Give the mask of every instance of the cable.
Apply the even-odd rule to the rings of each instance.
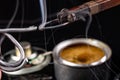
[[[0,60],[0,68],[4,71],[12,71],[17,70],[24,66],[24,64],[25,64],[27,59],[26,59],[23,48],[22,47],[13,36],[7,33],[3,33],[3,36],[4,34],[7,38],[8,36],[8,40],[9,38],[12,42],[12,44],[13,42],[18,49],[19,49],[20,53],[20,57],[19,61],[17,61],[14,63],[10,63],[6,62],[1,59]],[[1,54],[1,53],[0,52],[0,54]],[[1,55],[1,57],[2,57],[2,56]]]
[[[40,12],[41,11],[42,22],[41,23],[39,26],[39,30],[42,30],[40,29],[44,28],[45,24],[46,26],[47,16],[47,11],[46,0],[39,0],[40,10],[41,8]]]
[[[15,18],[16,15],[18,11],[19,4],[19,0],[17,0],[16,3],[15,10],[13,14],[13,15],[8,23],[6,28],[9,28]],[[0,40],[1,44],[0,42],[1,45],[5,37],[4,35],[0,37],[2,38]]]
[[[61,27],[66,25],[70,23],[68,22],[64,23],[58,25],[46,27],[43,28],[43,31],[45,28],[45,30],[49,29],[53,29]]]
[[[37,26],[31,26],[27,28],[10,28],[4,29],[0,29],[0,33],[15,32],[28,32],[37,30]]]

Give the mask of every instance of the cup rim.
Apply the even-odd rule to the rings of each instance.
[[[112,54],[111,48],[105,43],[99,40],[91,38],[73,38],[75,39],[70,39],[63,41],[56,45],[54,49],[53,50],[53,56],[54,60],[61,64],[73,67],[85,67],[96,66],[104,63],[111,58]],[[95,62],[88,64],[78,64],[70,62],[61,58],[60,55],[61,50],[62,50],[67,47],[72,45],[79,44],[77,43],[81,44],[79,43],[86,44],[97,47],[104,51],[105,55],[99,60]]]

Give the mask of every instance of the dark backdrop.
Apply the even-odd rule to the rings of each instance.
[[[117,7],[114,7],[105,11],[99,13],[95,15],[93,15],[93,18],[91,26],[89,31],[89,35],[87,36],[101,40],[105,42],[111,47],[113,55],[112,58],[113,62],[119,67],[120,67],[119,61],[120,56],[119,51],[120,53],[120,40],[119,36],[120,32],[119,25],[120,27],[120,6],[115,6]],[[78,21],[76,22],[61,28],[48,30],[42,31],[36,31],[24,33],[10,33],[19,41],[30,41],[33,46],[37,46],[42,47],[48,50],[52,50],[56,44],[64,40],[76,37],[84,37],[85,33],[86,26],[84,22]],[[13,22],[10,27],[27,27],[31,25],[39,25],[41,21],[40,11],[39,6],[39,1],[37,0],[19,0],[19,6],[17,14]],[[63,8],[70,8],[74,6],[79,5],[87,1],[83,0],[47,0],[47,4],[49,20],[53,18],[50,16],[54,16],[55,13],[59,11]],[[16,0],[1,0],[0,3],[0,28],[5,28],[8,23],[10,19],[13,14],[15,8],[16,2]],[[15,47],[10,47],[13,46],[12,43],[10,45],[8,40],[5,40],[2,48],[3,52],[5,52]],[[119,72],[119,70],[115,68],[116,71]]]

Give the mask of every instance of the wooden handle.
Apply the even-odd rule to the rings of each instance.
[[[92,14],[95,14],[100,12],[111,8],[116,6],[120,5],[120,0],[93,0],[95,1],[91,1],[84,4],[83,5],[87,4],[88,5],[90,9]]]
[[[85,3],[79,6],[76,6],[68,10],[67,8],[67,10],[65,9],[61,10],[61,11],[58,15],[59,18],[57,19],[60,19],[60,22],[68,21],[69,22],[73,22],[81,19],[81,18],[80,14],[81,16],[83,11],[83,13],[86,11],[91,11],[89,12],[93,15],[108,9],[116,6],[120,5],[120,0],[92,0],[90,1]],[[85,16],[87,15],[82,15]],[[67,16],[67,20],[66,18]]]
[[[87,2],[82,5],[71,8],[70,11],[74,11],[81,10],[82,11],[83,9],[83,11],[88,7],[90,10],[91,14],[95,14],[103,11],[116,6],[120,5],[120,0],[92,0],[88,2]]]

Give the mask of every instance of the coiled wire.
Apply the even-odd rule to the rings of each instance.
[[[17,61],[14,63],[9,63],[2,60],[2,56],[0,56],[1,57],[0,62],[0,68],[4,71],[12,71],[20,69],[22,67],[23,67],[27,60],[25,56],[24,51],[22,47],[15,38],[11,35],[7,33],[3,33],[4,36],[5,34],[6,38],[7,36],[9,40],[10,39],[13,44],[19,49],[20,53],[20,57],[19,61]],[[1,55],[3,53],[1,52],[0,52]]]

